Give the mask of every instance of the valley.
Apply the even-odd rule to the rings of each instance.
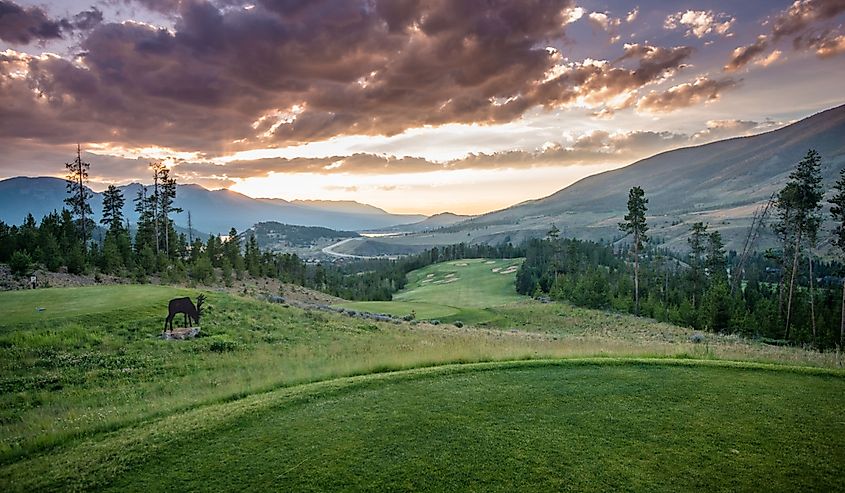
[[[845,492],[845,0],[690,1],[548,0],[0,0],[0,493],[61,492],[762,492]]]
[[[368,478],[365,487],[482,485],[499,476],[487,476],[489,468],[519,471],[528,464],[567,464],[567,475],[587,489],[620,481],[616,467],[626,468],[626,478],[642,476],[637,490],[669,490],[678,484],[655,472],[645,459],[656,452],[676,459],[681,470],[697,471],[689,480],[718,490],[738,480],[749,484],[774,474],[781,485],[814,483],[836,488],[828,469],[844,460],[829,426],[845,381],[839,355],[766,345],[732,336],[696,335],[691,330],[636,317],[531,300],[513,292],[513,277],[521,259],[475,259],[443,262],[409,273],[409,286],[390,303],[340,303],[348,309],[417,314],[412,322],[374,322],[320,309],[266,303],[259,283],[245,295],[203,290],[209,301],[202,323],[204,337],[186,341],[160,340],[162,308],[168,298],[197,291],[157,286],[112,286],[0,293],[0,349],[2,364],[0,479],[7,491],[50,490],[67,487],[126,490],[157,484],[182,490],[236,484],[259,488],[325,489],[355,481],[355,471],[392,459],[390,468]],[[554,477],[527,473],[498,478],[506,488],[549,487]],[[214,475],[220,446],[241,451],[227,462],[227,478]],[[739,454],[731,469],[700,459],[713,454]],[[798,466],[822,449],[830,460],[808,468]],[[785,465],[772,462],[784,443],[795,445]],[[780,437],[762,449],[755,445],[758,433]],[[663,433],[676,433],[679,418],[687,431],[671,440]],[[814,413],[802,404],[812,388]],[[514,444],[521,450],[519,462],[509,463]],[[798,421],[809,434],[789,435]],[[417,483],[437,470],[438,481]],[[599,401],[604,412],[584,414]],[[404,443],[398,462],[393,444]],[[286,447],[263,447],[262,443],[283,443]],[[97,305],[74,301],[96,299]],[[744,398],[752,387],[756,398]]]

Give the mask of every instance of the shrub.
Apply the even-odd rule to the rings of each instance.
[[[464,325],[465,324],[461,321],[455,321],[454,324],[454,326],[458,328],[462,328]]]
[[[29,274],[32,260],[26,252],[19,251],[15,251],[10,260],[9,264],[13,274],[17,276],[24,276]]]

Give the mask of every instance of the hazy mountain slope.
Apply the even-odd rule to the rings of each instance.
[[[535,215],[556,215],[566,212],[588,211],[593,212],[618,211],[625,207],[628,190],[634,186],[642,186],[649,200],[650,213],[678,213],[741,205],[764,200],[781,187],[794,166],[811,147],[823,156],[823,175],[829,184],[845,163],[845,105],[815,115],[783,128],[754,136],[729,139],[699,146],[668,151],[619,169],[588,177],[550,196],[479,217],[476,222],[498,222],[505,218]]]
[[[463,221],[473,218],[477,216],[460,215],[449,212],[446,212],[433,215],[420,221],[407,224],[402,224],[380,230],[380,232],[402,232],[409,233],[436,230],[437,229],[454,225]]]
[[[417,220],[426,216],[390,214],[380,209],[362,204],[350,208],[351,212],[344,212],[345,204],[338,204],[332,211],[325,202],[323,208],[306,207],[279,199],[256,199],[228,190],[208,190],[198,185],[179,185],[175,206],[184,209],[183,213],[174,216],[178,225],[187,227],[187,211],[191,212],[193,229],[213,233],[227,233],[232,226],[241,231],[261,221],[276,221],[294,225],[317,226],[342,230],[358,230],[382,228]],[[52,211],[61,209],[66,196],[65,181],[59,178],[45,177],[35,178],[18,177],[0,181],[0,220],[12,224],[20,224],[29,211],[38,219]],[[131,223],[137,220],[132,200],[141,188],[141,184],[131,184],[121,187],[127,200],[124,211]],[[91,201],[95,220],[100,220],[102,208],[102,194],[95,193]],[[373,213],[360,213],[363,209]]]
[[[719,141],[699,146],[668,151],[634,163],[626,167],[588,177],[547,197],[486,214],[425,235],[411,235],[383,241],[406,245],[432,245],[453,243],[459,241],[495,243],[506,241],[518,242],[530,237],[543,236],[554,223],[568,236],[605,240],[621,236],[616,225],[624,214],[629,188],[642,185],[649,200],[649,220],[654,238],[670,247],[685,248],[690,222],[702,221],[723,232],[729,248],[740,249],[755,209],[783,186],[795,165],[811,147],[823,157],[822,173],[828,188],[845,165],[845,106],[838,106],[777,130],[753,136]]]
[[[291,203],[298,206],[314,209],[335,212],[353,213],[369,215],[370,214],[390,214],[382,209],[371,205],[348,200],[342,201],[314,200],[293,200]]]
[[[360,237],[358,233],[350,231],[339,231],[321,227],[288,225],[273,221],[256,223],[255,225],[240,235],[244,239],[255,236],[260,248],[275,251],[286,251],[291,248],[312,248],[326,242],[334,242],[340,239]]]

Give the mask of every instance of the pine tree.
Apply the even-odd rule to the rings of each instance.
[[[692,297],[692,305],[695,307],[700,300],[699,294],[703,284],[703,278],[702,257],[705,252],[705,241],[706,231],[708,226],[701,222],[695,222],[691,228],[691,233],[688,242],[691,250],[690,255],[690,274],[693,292]]]
[[[81,148],[78,143],[77,148],[77,156],[72,162],[64,163],[67,171],[66,182],[67,193],[70,195],[64,201],[70,208],[73,215],[79,217],[79,229],[83,252],[85,251],[90,231],[88,224],[89,219],[92,214],[90,205],[91,193],[85,184],[88,180],[88,171],[90,168],[90,163],[84,162],[81,158]]]
[[[138,215],[137,230],[136,228],[134,247],[136,253],[141,253],[145,247],[154,248],[155,236],[151,205],[147,187],[144,186],[139,189],[135,198],[133,201],[135,205],[135,211]]]
[[[153,162],[148,165],[153,172],[153,186],[152,193],[149,197],[149,205],[151,209],[151,215],[154,229],[155,245],[154,244],[156,256],[158,255],[160,250],[160,225],[159,221],[160,217],[160,180],[162,170],[167,168],[160,162]]]
[[[103,211],[101,223],[108,226],[110,232],[118,233],[123,227],[123,208],[125,203],[125,199],[121,191],[113,185],[109,185],[103,195]]]
[[[714,282],[727,282],[726,264],[724,246],[720,231],[714,231],[707,236],[707,253],[705,262],[708,270]]]
[[[811,148],[789,176],[790,180],[778,195],[775,205],[779,213],[779,221],[776,227],[777,231],[792,239],[791,249],[792,263],[787,302],[784,339],[789,338],[793,296],[798,267],[803,245],[808,239],[812,240],[817,233],[820,223],[820,213],[821,201],[824,195],[820,170],[821,162],[821,156]]]
[[[629,192],[627,207],[628,207],[628,213],[624,218],[625,222],[619,223],[619,229],[628,235],[633,235],[634,277],[635,313],[639,315],[639,256],[644,243],[648,242],[648,238],[646,234],[648,227],[646,221],[646,215],[648,200],[645,198],[643,189],[637,186],[632,188]]]
[[[840,177],[834,185],[835,194],[829,200],[831,207],[830,212],[835,225],[833,232],[832,244],[839,250],[840,258],[845,258],[845,168],[840,171]],[[839,345],[841,350],[845,349],[845,279],[843,279],[843,286],[841,306],[840,325],[840,338]]]
[[[170,241],[172,232],[175,232],[170,216],[171,213],[181,213],[183,209],[172,207],[176,197],[177,189],[176,179],[170,177],[170,170],[162,165],[158,172],[159,174],[160,188],[158,208],[160,215],[160,222],[163,227],[165,252],[169,257],[171,254]]]

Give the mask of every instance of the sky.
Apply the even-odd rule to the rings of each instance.
[[[73,159],[78,142],[90,167],[91,188],[149,180],[149,162],[165,162],[179,182],[233,190],[250,196],[292,199],[356,200],[399,213],[481,213],[550,194],[586,176],[617,168],[666,150],[768,131],[845,102],[845,0],[749,1],[403,0],[0,0],[0,176],[63,176],[65,162]]]

